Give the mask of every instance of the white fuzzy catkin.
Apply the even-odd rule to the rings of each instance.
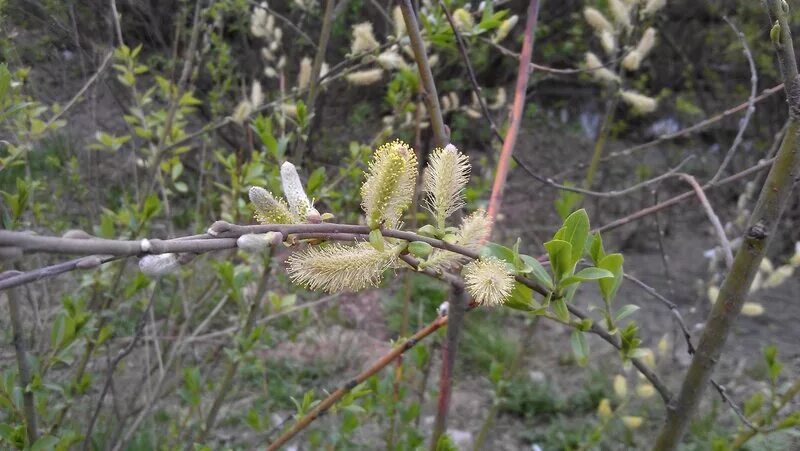
[[[346,80],[350,83],[356,85],[362,86],[375,84],[381,80],[383,75],[383,70],[379,68],[374,69],[369,69],[360,71],[352,72],[346,75]]]
[[[264,98],[261,83],[258,81],[254,81],[252,85],[251,90],[250,102],[253,109],[256,109],[262,105]]]
[[[403,17],[401,8],[398,6],[393,7],[392,15],[394,28],[395,38],[398,39],[407,34],[404,18]]]
[[[351,54],[356,55],[376,50],[379,46],[379,44],[375,38],[373,31],[373,25],[369,22],[364,22],[353,26],[352,33]]]
[[[600,33],[600,38],[601,44],[603,48],[607,55],[612,56],[616,53],[617,45],[616,38],[612,32],[608,31],[604,31]]]
[[[609,32],[613,34],[614,30],[613,26],[599,10],[591,7],[586,7],[583,11],[584,18],[589,25],[593,28],[596,33],[600,34],[604,32]]]
[[[589,70],[592,77],[604,83],[614,83],[619,82],[619,77],[615,73],[604,67],[599,58],[593,52],[587,52],[585,56],[585,64],[587,69]]]
[[[265,234],[246,234],[241,236],[237,240],[237,247],[247,252],[256,254],[262,252],[268,248],[271,243]]]
[[[645,32],[637,45],[637,47],[626,55],[622,62],[624,68],[630,71],[635,71],[639,69],[641,63],[646,57],[652,49],[655,43],[656,31],[654,28],[650,27]]]
[[[308,57],[303,57],[301,61],[298,76],[298,89],[303,90],[307,88],[310,82],[312,67],[312,60]]]
[[[377,58],[377,63],[387,70],[398,69],[404,69],[408,67],[408,65],[400,54],[393,50],[389,50],[380,54]]]
[[[294,215],[301,218],[305,218],[309,212],[313,209],[311,202],[308,198],[298,174],[295,166],[291,163],[287,161],[282,164],[281,169],[281,176],[282,188],[290,209]]]
[[[166,254],[148,255],[142,257],[139,261],[139,269],[146,275],[155,277],[172,273],[180,267],[177,257],[174,253],[164,253]]]
[[[645,114],[653,112],[657,107],[657,103],[656,99],[644,95],[636,92],[623,90],[620,94],[623,101],[632,107],[634,111],[640,114]]]
[[[608,0],[608,5],[615,22],[622,27],[627,30],[632,27],[630,10],[630,6],[625,3],[621,0]]]

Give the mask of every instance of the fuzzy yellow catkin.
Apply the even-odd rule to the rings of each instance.
[[[474,252],[480,252],[488,238],[491,229],[492,221],[483,209],[479,209],[462,219],[462,222],[456,235],[456,243]],[[470,258],[461,254],[441,249],[435,249],[429,258],[424,262],[423,266],[441,270],[453,269]]]
[[[607,398],[602,398],[598,406],[597,413],[599,418],[606,421],[613,417],[613,413],[610,402]]]
[[[369,22],[364,22],[353,26],[352,35],[351,54],[355,55],[368,52],[372,52],[378,48],[379,44],[375,38],[373,31],[373,25]]]
[[[360,71],[352,72],[346,75],[346,80],[352,84],[362,86],[370,85],[374,84],[378,82],[382,79],[383,70],[379,68],[374,69],[369,69]]]
[[[267,27],[268,21],[268,17],[272,17],[267,14],[266,8],[267,6],[266,2],[262,2],[260,5],[255,7],[250,18],[250,30],[253,35],[257,37],[266,37],[271,30]]]
[[[312,67],[312,60],[308,57],[303,57],[300,63],[300,68],[298,74],[298,89],[303,90],[307,88],[310,82]]]
[[[479,305],[494,306],[503,304],[510,295],[513,290],[515,281],[513,276],[504,262],[494,257],[481,257],[480,259],[471,262],[465,265],[462,273],[464,278],[466,290]]]
[[[287,271],[292,281],[297,284],[312,290],[321,290],[331,293],[346,291],[359,291],[370,286],[375,287],[381,282],[382,273],[394,263],[398,256],[397,248],[387,248],[381,251],[377,250],[370,243],[359,243],[355,245],[334,244],[326,246],[315,246],[291,255],[287,261],[288,265]]]
[[[591,7],[587,7],[583,9],[583,14],[586,21],[594,30],[598,34],[605,32],[609,32],[613,34],[614,30],[613,26],[599,10]]]
[[[640,427],[643,423],[643,418],[636,416],[622,416],[622,421],[625,426],[630,429],[636,429]]]
[[[411,203],[416,184],[417,170],[417,160],[414,151],[404,142],[397,140],[381,146],[377,149],[369,166],[367,177],[361,188],[362,206],[366,216],[368,226],[374,230],[382,225],[391,228],[398,225],[404,211]]]
[[[653,98],[641,94],[636,92],[623,90],[620,93],[622,100],[626,103],[631,106],[634,111],[640,114],[646,114],[655,111],[657,107],[657,101]]]
[[[617,397],[621,398],[625,398],[627,395],[627,381],[624,376],[620,375],[616,375],[613,381],[613,390]]]
[[[249,189],[249,197],[254,210],[256,220],[263,224],[290,224],[298,222],[283,199],[276,199],[270,192],[263,188],[254,186]]]
[[[434,216],[437,226],[442,230],[445,226],[445,220],[464,205],[463,194],[470,175],[470,168],[469,158],[463,154],[452,144],[448,144],[444,149],[438,148],[433,151],[429,158],[429,163],[424,174],[422,188],[425,195],[425,208]]]
[[[240,102],[236,107],[231,117],[232,121],[240,125],[244,124],[244,121],[248,119],[253,110],[252,104],[249,99]]]
[[[500,87],[497,91],[495,97],[494,102],[488,106],[489,109],[494,110],[500,109],[504,107],[507,101],[507,95],[505,87]]]
[[[765,311],[763,305],[753,302],[745,302],[742,307],[741,313],[746,316],[758,316],[762,315]]]
[[[463,32],[467,31],[471,31],[474,26],[474,20],[470,12],[463,8],[457,8],[452,14],[454,23],[458,31]]]
[[[585,56],[585,67],[589,70],[592,77],[604,83],[614,83],[619,82],[619,77],[609,69],[605,68],[599,58],[593,52],[587,52]]]
[[[720,291],[719,287],[712,285],[708,287],[707,292],[707,297],[709,301],[712,305],[716,303]]]
[[[496,31],[492,38],[493,43],[497,43],[505,39],[518,22],[520,16],[516,15],[512,15],[512,16],[502,22]]]
[[[772,271],[764,282],[763,285],[764,288],[771,288],[776,287],[782,284],[793,275],[794,271],[794,267],[790,265],[783,265]]]
[[[655,390],[652,384],[648,383],[642,383],[637,386],[636,391],[637,396],[644,399],[648,399],[655,395]]]

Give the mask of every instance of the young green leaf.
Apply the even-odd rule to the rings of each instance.
[[[565,279],[561,283],[562,286],[566,286],[574,283],[592,280],[599,280],[603,279],[614,278],[614,274],[608,270],[596,267],[589,267],[583,269],[576,274]]]
[[[622,255],[618,253],[606,255],[599,263],[598,267],[609,271],[613,274],[613,278],[598,279],[598,282],[602,295],[606,303],[610,303],[614,296],[622,281],[623,275],[623,265],[624,259]]]
[[[564,299],[560,298],[553,302],[553,310],[557,318],[561,321],[567,323],[569,322],[570,314],[568,308]]]
[[[588,216],[585,209],[581,209],[569,215],[564,222],[564,235],[563,239],[572,245],[570,260],[573,265],[583,256],[584,251],[590,227]]]
[[[619,321],[639,310],[638,306],[633,304],[629,304],[624,306],[618,310],[615,317],[615,321]]]
[[[552,240],[543,244],[548,253],[550,260],[551,267],[553,270],[556,281],[560,280],[566,275],[570,274],[572,271],[574,266],[571,262],[572,248],[571,244],[565,241],[559,240]]]
[[[536,259],[528,255],[522,254],[520,257],[525,265],[521,272],[532,275],[534,279],[552,291],[553,285],[552,279],[542,264]]]
[[[585,337],[583,333],[577,330],[572,332],[570,341],[573,352],[577,361],[579,365],[583,366],[588,363],[588,359],[589,351],[588,344]]]

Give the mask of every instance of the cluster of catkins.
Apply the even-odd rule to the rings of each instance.
[[[637,11],[642,20],[651,17],[666,5],[666,0],[609,0],[607,5],[614,21],[610,21],[598,10],[591,7],[584,8],[584,18],[594,31],[608,57],[614,59],[619,55],[623,55],[621,65],[624,70],[632,73],[638,71],[642,63],[655,45],[657,32],[655,28],[649,27],[644,31],[635,47],[620,49],[618,45],[618,41],[634,32],[633,18]],[[590,71],[593,78],[603,83],[619,89],[620,98],[633,109],[635,113],[644,114],[652,112],[657,108],[657,100],[653,98],[635,91],[622,89],[619,75],[608,68],[594,52],[587,52],[585,56],[585,66]]]
[[[381,230],[401,228],[404,214],[412,202],[418,174],[416,153],[402,141],[393,141],[379,147],[374,154],[361,189],[362,203],[365,223],[372,232],[369,241],[342,242],[313,245],[290,256],[287,262],[289,275],[293,282],[311,289],[329,292],[356,291],[379,285],[386,269],[409,267],[399,256],[409,252],[419,259],[419,267],[431,269],[437,272],[457,270],[463,266],[465,286],[477,303],[491,305],[501,304],[510,296],[515,282],[505,263],[492,257],[486,257],[473,261],[461,254],[437,248],[420,241],[411,242],[383,236]],[[463,196],[470,172],[469,159],[452,144],[432,152],[422,180],[423,205],[431,213],[432,223],[420,229],[420,234],[441,239],[478,253],[488,237],[491,221],[481,209],[463,218],[459,227],[447,227],[446,220],[464,206]],[[288,187],[284,178],[284,189],[289,204],[261,188],[251,188],[250,196],[258,221],[267,224],[281,223],[318,222],[327,218],[319,214],[307,199],[295,171],[292,175],[298,186]],[[259,242],[266,242],[270,239],[265,236]]]

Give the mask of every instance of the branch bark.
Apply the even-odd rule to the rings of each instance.
[[[669,405],[666,421],[659,434],[653,449],[657,451],[677,449],[691,419],[696,411],[713,371],[720,357],[731,328],[747,296],[750,286],[784,209],[788,202],[794,182],[800,168],[797,134],[800,129],[800,83],[788,20],[788,8],[786,3],[778,0],[766,0],[771,22],[776,25],[771,34],[775,46],[786,91],[790,120],[789,128],[759,196],[741,246],[736,255],[732,267],[722,285],[718,299],[711,311],[691,365],[684,379],[679,396]]]

